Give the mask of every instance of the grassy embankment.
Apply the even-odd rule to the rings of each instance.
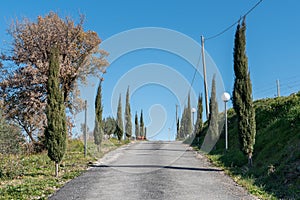
[[[286,97],[259,100],[255,102],[256,116],[256,125],[257,132],[253,158],[254,166],[249,168],[247,164],[247,159],[239,149],[239,143],[237,127],[237,118],[233,109],[228,110],[229,150],[225,152],[224,130],[214,150],[208,154],[208,158],[216,165],[223,168],[228,174],[232,176],[235,181],[247,188],[249,192],[263,199],[300,199],[300,91],[299,93]],[[193,146],[199,149],[200,145],[194,143]],[[204,133],[200,138],[200,144],[204,137]]]
[[[84,157],[83,152],[84,148],[81,140],[68,140],[67,151],[60,166],[60,174],[58,178],[54,178],[54,164],[48,157],[46,152],[30,155],[0,155],[0,199],[46,199],[58,189],[70,180],[78,176],[88,168],[88,164],[95,161],[103,156],[107,152],[112,150],[126,143],[124,140],[121,144],[115,139],[111,139],[102,143],[102,150],[100,153],[96,151],[96,146],[91,142],[88,143],[88,153],[87,157]]]

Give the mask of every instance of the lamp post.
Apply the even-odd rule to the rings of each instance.
[[[222,100],[224,101],[225,107],[225,148],[227,151],[228,147],[228,134],[227,119],[227,103],[230,99],[230,94],[226,92],[225,91],[222,95]]]
[[[191,109],[192,115],[192,128],[193,126],[192,132],[192,136],[194,134],[195,128],[194,115],[196,111],[196,109],[194,108]]]
[[[193,115],[193,123],[192,123],[194,126],[194,115],[196,111],[196,109],[194,108],[192,108],[191,111]]]

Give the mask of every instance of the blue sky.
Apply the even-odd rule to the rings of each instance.
[[[146,27],[158,27],[173,30],[200,44],[200,36],[203,35],[207,38],[218,33],[229,26],[259,1],[255,0],[195,0],[185,1],[167,0],[161,1],[157,0],[149,1],[98,1],[86,0],[42,1],[28,0],[24,1],[10,0],[1,3],[0,14],[0,50],[7,49],[7,42],[11,41],[6,32],[11,20],[24,17],[35,20],[39,14],[43,16],[52,11],[58,12],[61,17],[68,16],[78,20],[78,12],[86,15],[85,29],[96,31],[104,42],[109,40],[113,36],[128,30]],[[300,18],[299,8],[300,4],[298,0],[265,0],[246,18],[247,28],[247,52],[253,88],[253,99],[272,97],[276,96],[276,80],[280,79],[281,95],[288,95],[300,89],[300,69],[299,62],[300,52],[300,28],[299,24]],[[195,69],[188,61],[173,53],[159,49],[147,49],[131,51],[121,56],[111,64],[107,71],[103,85],[104,116],[113,115],[117,106],[114,102],[116,89],[129,72],[147,67],[159,66],[156,74],[147,73],[136,78],[148,77],[148,84],[139,87],[131,93],[132,114],[143,109],[146,126],[152,126],[149,135],[153,134],[153,139],[167,139],[168,128],[171,128],[171,138],[174,138],[175,128],[175,105],[180,104],[182,109],[184,104],[179,98],[185,98],[190,86],[185,86],[186,82],[191,83]],[[233,46],[234,36],[236,25],[222,35],[214,39],[206,41],[205,48],[213,63],[207,67],[217,67],[224,84],[224,89],[230,93],[232,92],[234,78],[233,67]],[[203,92],[203,79],[200,73],[197,72],[191,92],[197,95]],[[96,88],[96,84],[90,84],[83,93],[83,97],[88,99],[92,103]],[[167,80],[171,81],[165,85],[151,82],[151,77],[162,78],[158,81]],[[122,91],[127,85],[123,83],[121,89],[124,108],[126,91]],[[163,69],[175,74],[172,78],[164,74]],[[191,52],[196,61],[201,52]],[[171,91],[170,85],[177,85],[177,91]],[[128,45],[128,41],[119,44],[121,48]],[[196,106],[195,98],[192,98],[192,107]],[[88,115],[93,119],[93,113],[91,108]],[[79,125],[82,119],[80,115],[76,120]],[[175,79],[176,73],[181,79]],[[158,133],[157,126],[162,126]],[[159,124],[165,120],[165,124]]]

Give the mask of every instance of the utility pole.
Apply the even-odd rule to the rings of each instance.
[[[209,105],[208,90],[207,81],[206,72],[206,68],[204,47],[204,36],[201,36],[201,40],[202,52],[202,56],[203,70],[204,84],[205,94],[205,98],[206,112],[206,116],[208,120],[209,117]]]
[[[280,86],[279,79],[276,80],[277,88],[277,97],[280,97]]]
[[[87,100],[85,100],[85,121],[84,125],[85,123],[84,127],[85,125],[84,130],[84,157],[86,157],[87,153]]]

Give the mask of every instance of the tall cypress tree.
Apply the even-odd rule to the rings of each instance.
[[[253,106],[252,93],[252,86],[250,78],[250,74],[248,70],[248,59],[246,55],[246,38],[245,34],[246,28],[245,19],[244,17],[242,24],[238,24],[235,36],[234,53],[234,66],[235,78],[233,96],[233,108],[237,114],[238,120],[238,129],[240,142],[241,146],[241,150],[247,155],[250,167],[252,164],[252,159],[253,149],[255,142],[256,129],[255,116],[255,111]]]
[[[57,48],[53,48],[50,53],[49,70],[49,75],[47,83],[47,105],[46,110],[47,122],[47,126],[45,129],[46,146],[48,150],[48,155],[51,160],[55,162],[55,172],[56,178],[58,175],[58,167],[65,153],[66,147],[66,137],[67,133],[66,122],[66,118],[64,100],[59,78],[59,52]]]
[[[145,137],[144,132],[144,127],[143,114],[143,110],[141,110],[140,121],[140,135],[143,139]]]
[[[216,95],[216,85],[215,76],[214,74],[212,82],[212,86],[210,102],[209,107],[210,105],[210,112],[211,110],[209,117],[209,125],[212,132],[213,139],[215,139],[217,136],[219,131],[218,126],[218,105]]]
[[[186,130],[187,120],[186,115],[187,117],[187,107],[184,107],[184,108],[180,122],[179,129],[179,133],[177,139],[182,140],[180,139],[184,139],[186,135]]]
[[[192,116],[190,100],[190,95],[189,93],[187,107],[184,107],[184,111],[183,111],[181,120],[180,121],[179,131],[179,135],[178,139],[183,139],[185,138],[192,133]],[[178,124],[179,126],[179,123]]]
[[[118,139],[121,140],[123,135],[123,126],[122,111],[121,95],[120,93],[118,104],[117,113],[116,126],[118,127],[116,127]]]
[[[136,111],[135,118],[135,133],[136,139],[139,139],[140,135],[139,130],[140,127],[139,126],[138,116]]]
[[[98,86],[97,93],[95,101],[95,120],[94,137],[94,142],[97,146],[98,151],[100,152],[101,145],[103,136],[103,124],[102,115],[103,111],[102,98],[102,84],[101,86],[102,81],[101,80]]]
[[[195,127],[195,136],[198,137],[199,137],[200,134],[202,130],[203,126],[203,117],[202,119],[203,111],[203,107],[202,100],[203,102],[202,94],[198,96],[197,112],[197,117]]]
[[[190,99],[190,93],[188,96],[188,102],[186,114],[186,127],[185,136],[192,134],[193,127],[192,124],[193,126],[192,121],[192,116]]]
[[[180,127],[179,116],[176,120],[177,126],[177,132],[176,139],[179,139],[180,137]]]
[[[210,112],[209,115],[209,125],[207,133],[203,143],[202,148],[205,152],[207,152],[211,151],[214,147],[219,136],[218,121],[218,106],[216,96],[216,89],[215,74],[213,77],[212,84],[211,95],[209,105]]]
[[[130,139],[130,138],[132,135],[132,127],[131,114],[130,103],[129,90],[129,86],[128,86],[126,95],[126,99],[125,116],[125,136]]]

